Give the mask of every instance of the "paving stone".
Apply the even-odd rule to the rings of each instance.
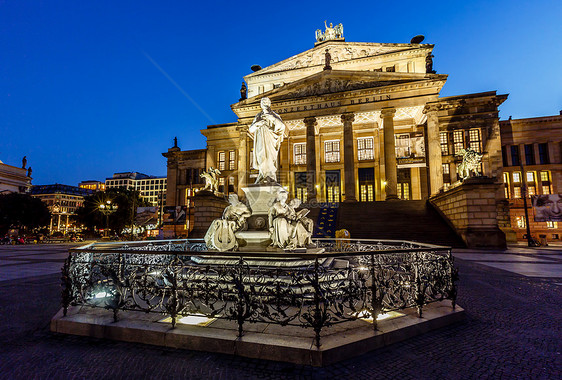
[[[23,278],[0,282],[0,316],[3,327],[0,331],[0,379],[192,379],[290,379],[294,378],[307,379],[371,379],[386,378],[415,379],[504,379],[562,379],[562,312],[562,290],[560,278],[529,277],[483,265],[477,262],[459,259],[455,262],[459,268],[460,276],[458,304],[466,309],[467,321],[438,330],[323,368],[319,368],[215,354],[49,333],[49,320],[59,309],[60,298],[59,275],[55,274]]]

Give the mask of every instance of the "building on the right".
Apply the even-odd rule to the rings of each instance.
[[[523,197],[526,188],[529,198],[535,195],[562,194],[562,112],[561,110],[560,115],[520,119],[512,119],[500,121],[503,167],[504,194],[509,203],[511,227],[515,231],[518,240],[524,240],[526,233],[526,222]],[[547,239],[547,241],[560,241],[562,234],[562,227],[558,221],[535,221],[535,212],[530,199],[527,202],[531,235],[534,239]]]

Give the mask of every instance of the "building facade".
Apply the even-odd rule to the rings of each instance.
[[[218,167],[223,174],[221,181],[225,188],[243,195],[242,188],[254,182],[257,172],[252,169],[251,156],[253,144],[247,130],[260,108],[260,99],[266,96],[271,99],[272,109],[282,117],[288,129],[280,150],[278,180],[292,195],[306,202],[316,201],[334,203],[342,201],[370,202],[390,199],[421,200],[447,189],[456,179],[456,167],[462,158],[459,154],[462,148],[472,148],[483,153],[482,174],[501,179],[501,147],[499,130],[498,107],[508,97],[491,92],[439,98],[439,93],[447,79],[447,75],[434,73],[432,60],[433,44],[411,44],[357,43],[339,39],[315,44],[314,48],[245,76],[248,92],[246,98],[230,106],[239,119],[236,123],[209,126],[201,132],[207,137],[206,167]]]
[[[51,213],[51,218],[49,228],[50,233],[59,232],[67,233],[69,231],[78,229],[71,217],[75,214],[76,209],[83,206],[84,198],[89,195],[93,194],[93,190],[73,186],[58,184],[46,185],[33,186],[30,191],[31,195],[42,200],[47,206]]]
[[[22,168],[8,165],[0,161],[0,194],[5,193],[24,193],[28,191],[31,187],[31,170],[23,167]]]
[[[106,187],[105,182],[94,180],[86,180],[88,181],[83,181],[79,183],[78,187],[95,191],[105,191]]]
[[[153,206],[161,206],[166,204],[167,181],[166,177],[150,176],[142,173],[134,172],[124,172],[122,173],[115,173],[112,177],[105,180],[105,188],[122,188],[139,191],[141,198],[147,201]]]
[[[542,117],[500,121],[501,131],[504,191],[505,198],[509,201],[511,228],[516,232],[518,240],[523,240],[526,233],[526,223],[523,198],[526,192],[531,236],[537,239],[545,238],[549,241],[559,241],[562,236],[562,227],[559,222],[535,222],[534,217],[535,211],[531,204],[530,198],[535,195],[548,194],[562,194],[562,115]]]

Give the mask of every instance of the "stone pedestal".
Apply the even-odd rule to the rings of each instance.
[[[235,234],[237,238],[241,249],[247,251],[264,251],[271,243],[269,231],[268,216],[269,209],[275,200],[277,193],[282,187],[278,184],[271,185],[251,185],[242,189],[246,196],[252,215],[247,219],[248,231],[240,231]]]
[[[434,206],[446,219],[464,241],[469,248],[506,248],[506,237],[503,231],[499,228],[496,196],[498,188],[503,185],[496,182],[494,178],[480,177],[475,177],[466,180],[461,184],[446,192],[431,197],[430,201]]]
[[[196,195],[192,198],[194,203],[194,229],[189,233],[189,237],[194,238],[203,238],[213,220],[221,218],[224,210],[229,204],[224,198],[223,196],[218,196],[209,191],[203,190],[196,193]]]

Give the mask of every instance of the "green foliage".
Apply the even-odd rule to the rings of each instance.
[[[117,210],[108,216],[109,228],[113,231],[121,232],[126,226],[130,226],[135,214],[134,213],[137,207],[149,206],[151,205],[140,197],[140,192],[123,188],[112,188],[102,192],[97,192],[85,198],[83,206],[76,210],[77,218],[80,223],[90,230],[98,229],[106,227],[106,217],[100,210],[99,206],[106,203],[109,200],[113,204],[118,206]]]
[[[39,199],[27,194],[12,193],[0,195],[0,234],[4,234],[8,229],[17,228],[29,231],[35,228],[42,227],[48,225],[50,220],[50,213],[46,205]]]

